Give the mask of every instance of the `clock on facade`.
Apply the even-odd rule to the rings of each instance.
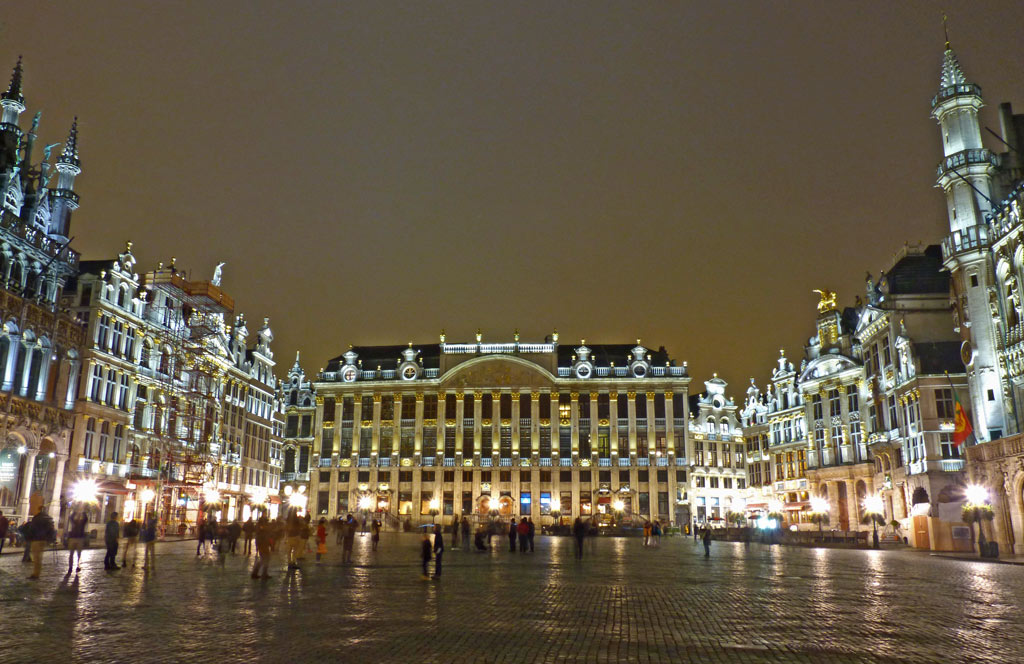
[[[357,377],[357,369],[353,366],[347,366],[342,369],[341,373],[341,377],[344,382],[354,382]]]

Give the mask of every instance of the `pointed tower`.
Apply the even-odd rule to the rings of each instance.
[[[52,191],[51,200],[52,209],[51,213],[49,235],[54,238],[64,242],[68,241],[71,213],[79,206],[79,197],[74,191],[74,180],[81,172],[80,162],[77,149],[77,116],[73,122],[68,139],[55,165],[58,173],[57,187]]]
[[[955,53],[947,40],[944,50],[939,91],[932,101],[932,116],[939,122],[944,157],[937,170],[937,185],[945,194],[951,234],[942,242],[944,266],[951,272],[955,303],[960,315],[965,338],[962,353],[968,372],[975,432],[979,440],[990,440],[1011,432],[1004,403],[1003,378],[997,356],[1000,340],[998,325],[997,286],[992,280],[993,270],[985,215],[991,210],[992,178],[995,172],[995,156],[983,147],[978,112],[983,105],[980,86],[969,82],[962,69]]]
[[[18,164],[20,143],[22,132],[19,125],[20,115],[26,109],[22,86],[22,60],[20,56],[14,68],[9,88],[0,95],[0,173],[5,173]]]

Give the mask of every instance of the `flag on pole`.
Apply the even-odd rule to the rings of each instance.
[[[952,388],[955,403],[954,418],[954,426],[953,441],[957,447],[961,446],[973,432],[973,428],[958,397],[956,389]]]

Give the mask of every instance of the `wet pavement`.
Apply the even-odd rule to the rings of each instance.
[[[250,580],[244,556],[228,557],[222,567],[213,556],[196,558],[194,542],[165,543],[158,546],[158,573],[149,575],[137,567],[105,573],[100,550],[87,550],[81,575],[65,578],[67,552],[47,553],[41,580],[28,581],[29,568],[16,555],[0,557],[0,662],[556,662],[1000,662],[1024,662],[1024,567],[945,559],[914,552],[787,548],[715,542],[710,560],[690,539],[665,539],[659,549],[644,549],[639,539],[602,539],[592,542],[582,563],[574,560],[572,539],[539,537],[535,554],[510,554],[506,545],[491,553],[446,552],[440,581],[421,580],[418,536],[384,534],[378,554],[370,553],[368,537],[357,537],[354,566],[342,566],[336,544],[319,565],[311,553],[299,572],[287,573],[279,555],[268,581]]]

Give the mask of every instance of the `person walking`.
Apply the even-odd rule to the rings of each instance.
[[[247,556],[252,553],[252,542],[255,530],[255,524],[251,516],[250,516],[243,525],[242,528],[245,538],[244,554]]]
[[[358,529],[358,524],[353,515],[348,514],[341,526],[343,535],[342,539],[343,547],[343,563],[351,563],[355,536]],[[376,540],[373,544],[374,551],[376,548]]]
[[[206,531],[206,536],[210,543],[211,548],[215,550],[219,539],[219,524],[216,516],[212,513],[210,513]]]
[[[711,541],[711,533],[710,528],[706,527],[705,526],[702,539],[705,552],[705,558],[710,557]]]
[[[576,558],[581,561],[583,557],[583,548],[587,530],[587,526],[580,517],[577,517],[574,522],[573,527],[573,534],[576,541]]]
[[[695,543],[698,539],[700,534],[696,519],[695,521],[694,519],[692,530]]]
[[[533,554],[534,550],[535,526],[531,516],[528,520],[528,537],[529,551]]]
[[[516,552],[516,542],[518,533],[517,526],[514,518],[511,518],[508,533],[509,546],[510,552]]]
[[[662,528],[660,522],[657,520],[655,520],[652,527],[652,545],[656,547],[660,546],[661,537],[662,533]]]
[[[442,560],[444,549],[444,544],[441,524],[436,524],[434,528],[434,538],[433,549],[435,561],[435,570],[433,578],[438,581],[441,578],[442,568]]]
[[[298,513],[293,511],[291,515],[289,515],[286,529],[287,541],[288,569],[290,570],[299,568],[298,562],[305,545],[302,535],[305,527],[305,523],[298,515]]]
[[[141,538],[144,548],[144,558],[143,569],[155,572],[155,545],[157,537],[157,520],[155,514],[150,513],[143,526],[141,532]]]
[[[230,548],[229,546],[230,553],[235,554],[236,552],[237,541],[242,533],[242,525],[235,519],[228,527],[228,535],[230,539]]]
[[[106,555],[104,559],[104,568],[109,571],[120,569],[116,562],[120,532],[120,526],[117,520],[117,512],[112,512],[110,518],[106,524],[104,533],[105,535]]]
[[[137,559],[136,547],[139,537],[140,528],[139,523],[134,517],[133,519],[125,523],[123,527],[123,532],[125,539],[124,551],[122,558],[122,567],[127,567],[127,557],[131,551],[133,562],[132,566],[134,567]]]
[[[451,527],[452,542],[451,542],[453,550],[458,549],[459,522],[459,517],[456,515],[453,520]]]
[[[88,515],[83,511],[74,511],[69,518],[67,545],[69,552],[68,569],[67,573],[69,576],[74,569],[77,573],[81,568],[81,558],[82,552],[85,546],[86,536],[86,528],[88,524]],[[77,553],[77,568],[74,562]]]
[[[517,532],[519,544],[519,549],[521,553],[527,553],[529,528],[526,517],[521,517],[520,521],[517,527]]]
[[[470,525],[468,517],[464,514],[461,519],[460,525],[464,547],[467,551],[470,550]]]
[[[372,536],[371,534],[372,550],[377,551],[380,539],[381,527],[381,521],[375,518],[372,523]]]
[[[651,537],[652,531],[652,525],[649,521],[645,520],[643,526],[643,545],[647,548],[650,544]]]
[[[432,557],[432,549],[429,534],[424,530],[421,541],[422,578],[425,580],[429,579],[429,572],[428,565]]]
[[[206,544],[208,524],[207,520],[201,520],[197,526],[197,544],[196,555],[200,557],[200,549],[202,549],[202,554],[206,554]]]
[[[273,527],[268,521],[266,516],[260,516],[255,528],[255,537],[256,553],[254,565],[251,575],[252,579],[261,578],[265,579],[269,578],[268,572],[272,550],[271,546],[273,533]]]
[[[7,537],[10,524],[9,519],[5,516],[4,516],[2,511],[0,511],[0,554],[2,554],[4,543]]]
[[[30,521],[26,530],[28,534],[28,540],[26,549],[31,549],[31,557],[33,569],[30,579],[39,579],[41,571],[42,560],[46,544],[54,540],[56,533],[53,521],[42,505],[40,505],[38,512]]]
[[[327,536],[327,532],[326,528],[327,522],[325,518],[321,518],[318,522],[316,530],[316,561],[320,563],[321,556],[327,553],[326,540]]]

